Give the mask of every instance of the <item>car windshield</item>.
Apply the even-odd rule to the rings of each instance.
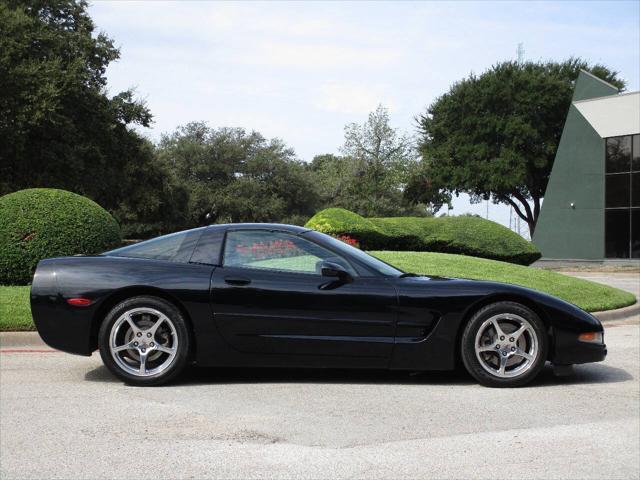
[[[303,235],[311,239],[318,239],[325,243],[330,245],[333,249],[350,257],[355,258],[373,270],[385,276],[401,276],[404,272],[370,255],[359,249],[349,245],[331,236],[315,231],[303,232]]]

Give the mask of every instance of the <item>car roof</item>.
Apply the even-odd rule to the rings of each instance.
[[[271,223],[229,223],[227,224],[213,224],[209,226],[213,228],[240,230],[262,229],[267,230],[273,230],[284,231],[297,234],[309,231],[312,229],[294,225]]]

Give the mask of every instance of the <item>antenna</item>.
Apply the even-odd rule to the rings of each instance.
[[[520,64],[524,63],[524,57],[525,51],[522,42],[518,43],[518,44],[516,52],[517,56],[517,62]]]

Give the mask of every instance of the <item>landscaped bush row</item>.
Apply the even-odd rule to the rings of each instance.
[[[306,223],[307,227],[332,235],[347,235],[357,240],[363,249],[372,250],[424,251],[452,253],[492,259],[527,265],[540,258],[541,254],[534,245],[502,225],[481,218],[468,216],[456,217],[414,217],[366,218],[344,209],[330,208],[319,212]]]
[[[118,245],[121,241],[119,226],[113,217],[96,203],[86,197],[62,190],[54,189],[27,189],[0,197],[0,284],[23,285],[31,281],[34,269],[38,261],[44,258],[69,255],[98,253]]]

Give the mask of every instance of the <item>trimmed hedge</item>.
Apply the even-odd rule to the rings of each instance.
[[[528,265],[540,258],[541,254],[533,244],[500,224],[485,219],[470,216],[452,217],[414,217],[364,218],[357,214],[341,208],[330,208],[319,212],[307,222],[306,227],[333,235],[347,235],[359,241],[362,248],[368,250],[421,251],[452,253],[504,261],[517,264]]]
[[[31,281],[34,269],[39,260],[51,257],[98,253],[121,244],[121,239],[119,226],[113,217],[95,202],[83,196],[63,190],[35,188],[19,191],[0,197],[0,284],[23,285]]]
[[[387,249],[384,247],[389,241],[388,236],[368,219],[348,210],[340,208],[327,208],[315,214],[305,225],[306,228],[310,228],[320,232],[335,236],[346,235],[356,239],[364,249]]]

